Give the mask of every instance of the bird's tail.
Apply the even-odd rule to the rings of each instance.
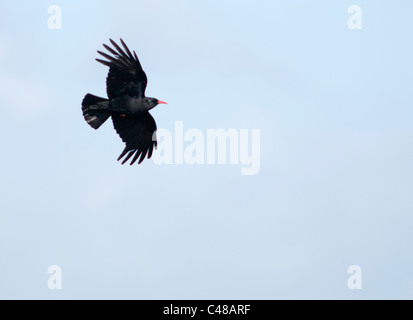
[[[86,121],[92,128],[97,129],[110,117],[109,104],[109,100],[104,98],[99,97],[91,94],[87,94],[84,98],[82,102],[82,107],[83,115]]]

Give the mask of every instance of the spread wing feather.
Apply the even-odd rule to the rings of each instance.
[[[120,39],[123,49],[111,39],[110,40],[113,48],[103,43],[104,48],[112,55],[99,51],[97,52],[108,60],[96,59],[99,62],[109,67],[109,72],[106,81],[106,86],[108,98],[112,99],[127,95],[133,97],[144,97],[147,83],[147,78],[145,73],[142,68],[135,51],[133,51],[133,55],[122,39]]]
[[[126,143],[126,147],[118,158],[118,162],[126,155],[125,159],[121,162],[124,164],[134,155],[131,165],[138,160],[140,164],[144,159],[146,155],[148,159],[152,157],[153,149],[157,147],[156,134],[157,127],[154,118],[147,111],[138,115],[128,115],[123,117],[117,114],[112,115],[113,124],[115,129],[121,138]]]

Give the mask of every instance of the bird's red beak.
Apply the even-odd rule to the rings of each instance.
[[[158,100],[158,104],[167,104],[167,102],[162,101]]]

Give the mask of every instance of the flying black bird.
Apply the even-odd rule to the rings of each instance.
[[[132,54],[122,39],[120,39],[123,49],[110,39],[114,49],[104,44],[103,45],[113,56],[100,51],[96,51],[109,61],[96,59],[99,62],[109,67],[109,71],[106,81],[106,88],[108,99],[99,97],[91,94],[86,94],[82,102],[82,107],[83,115],[86,121],[92,128],[97,129],[111,116],[114,127],[120,137],[126,144],[125,148],[118,158],[118,161],[126,155],[122,163],[127,162],[134,154],[131,165],[139,158],[138,164],[142,162],[147,154],[148,159],[152,156],[153,148],[157,146],[156,133],[157,127],[154,119],[148,111],[159,104],[167,104],[155,98],[145,97],[145,91],[147,83],[147,78],[145,73],[134,50]]]

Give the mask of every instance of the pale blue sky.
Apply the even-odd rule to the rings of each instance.
[[[413,77],[412,2],[406,0],[383,4],[373,0],[307,1],[157,1],[24,1],[0,3],[0,102],[0,129],[2,138],[0,224],[0,298],[47,299],[348,299],[413,299],[413,217],[413,134],[412,125]],[[184,121],[184,128],[261,129],[261,170],[257,176],[241,176],[241,165],[155,165],[150,159],[137,166],[121,166],[116,160],[124,146],[109,122],[96,132],[82,118],[80,104],[86,92],[104,96],[107,68],[94,61],[104,41],[121,37],[136,51],[149,78],[147,94],[168,102],[151,111],[159,127],[174,130],[174,121]],[[359,264],[363,272],[363,289],[356,291],[347,289],[347,266]],[[63,21],[62,30],[49,30],[47,8],[54,3],[62,7]],[[348,7],[354,4],[362,8],[363,30],[347,29]],[[62,266],[63,290],[49,290],[47,269],[50,265]]]

